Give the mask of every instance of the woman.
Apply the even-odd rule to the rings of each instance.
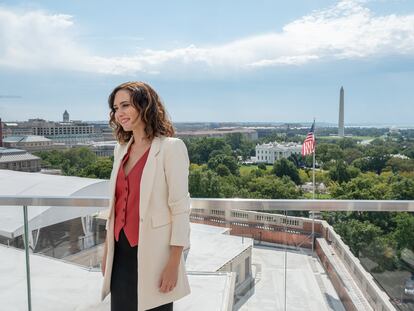
[[[116,87],[109,96],[110,124],[114,129],[118,142],[114,151],[114,162],[110,182],[110,211],[106,226],[107,230],[102,267],[104,278],[102,293],[102,301],[111,291],[111,311],[173,310],[173,301],[188,295],[190,291],[183,260],[183,248],[189,246],[189,223],[190,201],[188,190],[188,179],[189,161],[186,146],[180,139],[173,138],[174,130],[158,95],[148,84],[141,82],[127,82]]]

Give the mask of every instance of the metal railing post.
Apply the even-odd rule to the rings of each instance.
[[[284,234],[285,245],[284,260],[284,311],[287,311],[287,248],[288,250],[287,241],[287,210],[284,210],[285,221]]]
[[[29,238],[28,233],[29,235],[28,222],[27,205],[23,205],[24,221],[24,242],[25,246],[26,266],[26,271],[27,289],[28,309],[28,311],[32,311],[31,298],[31,291],[30,270],[29,252],[30,248],[29,243]]]

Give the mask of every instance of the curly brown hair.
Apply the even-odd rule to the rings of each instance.
[[[130,93],[132,104],[137,110],[142,120],[145,124],[145,133],[148,139],[152,140],[156,136],[160,136],[160,135],[172,137],[175,133],[172,123],[164,106],[159,96],[153,88],[146,83],[136,81],[138,82],[128,82],[120,84],[113,90],[109,96],[108,101],[110,112],[109,126],[114,130],[114,134],[117,140],[122,143],[128,142],[132,136],[132,131],[124,131],[120,124],[116,122],[115,117],[114,101],[116,93],[121,90],[125,90]]]

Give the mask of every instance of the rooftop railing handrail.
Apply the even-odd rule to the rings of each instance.
[[[362,211],[395,212],[414,212],[414,200],[327,200],[295,199],[256,199],[234,198],[191,198],[191,204],[192,208],[207,208],[249,210],[265,211],[269,210],[304,211]],[[90,207],[107,207],[109,204],[109,197],[101,196],[55,196],[11,195],[10,196],[0,195],[0,208],[3,206],[67,206]]]
[[[0,195],[0,207],[5,205],[10,206],[66,206],[89,207],[107,207],[109,204],[109,197],[99,196],[44,196],[22,195],[12,195],[10,196]]]

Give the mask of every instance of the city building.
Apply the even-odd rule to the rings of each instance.
[[[4,169],[17,171],[30,172],[36,172],[40,171],[41,167],[41,159],[38,157],[31,154],[24,150],[16,149],[12,149],[0,147],[0,169]]]
[[[80,121],[59,122],[47,121],[43,119],[29,119],[28,121],[20,122],[6,122],[4,125],[4,137],[13,136],[23,136],[32,135],[43,136],[57,143],[63,143],[67,145],[73,145],[79,143],[86,143],[92,141],[102,141],[103,139],[101,131],[92,124]],[[66,114],[65,117],[70,117]]]
[[[88,148],[96,154],[96,156],[101,157],[109,157],[113,156],[114,150],[115,147],[117,142],[114,140],[110,141],[102,141],[96,142],[92,141],[88,143],[79,143],[71,147],[86,147]]]
[[[9,136],[3,139],[3,146],[9,148],[13,148],[22,149],[30,152],[52,150],[65,148],[64,144],[54,144],[52,140],[42,136],[30,135],[25,136]]]
[[[273,126],[269,126],[267,127],[254,127],[254,128],[258,134],[258,138],[260,138],[268,136],[274,133],[277,128],[278,127]]]
[[[25,122],[3,122],[3,138],[11,136],[22,136],[33,135],[33,131],[32,128],[26,125]]]
[[[177,132],[177,136],[181,138],[194,137],[214,137],[218,138],[223,137],[229,134],[239,133],[248,140],[254,140],[258,139],[258,135],[256,130],[251,128],[231,127],[224,127],[215,129],[207,130],[184,131]]]
[[[107,121],[103,121],[105,122],[93,122],[89,123],[92,124],[95,128],[97,132],[99,132],[102,138],[101,140],[104,141],[112,141],[116,139],[115,134],[114,136],[114,131],[109,125]]]
[[[301,154],[302,145],[300,144],[289,142],[291,143],[284,143],[272,142],[270,143],[265,143],[260,145],[256,145],[256,156],[252,160],[253,162],[258,163],[263,163],[272,164],[276,161],[282,158],[287,158],[293,154]]]
[[[112,141],[96,142],[94,142],[87,146],[99,157],[109,157],[113,156],[115,146],[117,142],[113,140]]]

